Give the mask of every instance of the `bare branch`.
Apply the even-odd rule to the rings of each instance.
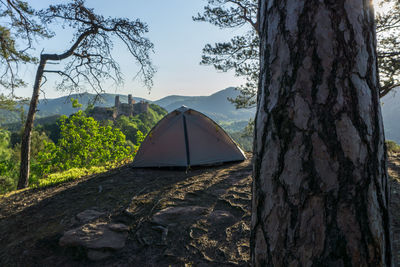
[[[73,82],[77,87],[78,85],[71,76],[66,73],[62,71],[56,70],[45,70],[42,72],[47,73],[56,73],[60,75],[65,76],[71,80],[71,82]]]

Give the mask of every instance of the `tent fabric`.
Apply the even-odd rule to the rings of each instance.
[[[205,115],[192,109],[183,106],[166,115],[149,133],[141,145],[133,162],[133,167],[184,167],[202,165],[208,165],[226,162],[237,161],[244,161],[246,158],[243,152],[221,127]]]

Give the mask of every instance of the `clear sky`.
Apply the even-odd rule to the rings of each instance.
[[[220,29],[207,23],[193,22],[192,17],[202,10],[207,0],[87,0],[87,6],[94,8],[96,12],[106,16],[123,17],[134,19],[138,18],[147,23],[149,27],[149,32],[147,36],[155,45],[155,53],[151,56],[157,71],[154,80],[154,85],[150,93],[140,82],[132,80],[137,69],[132,57],[127,52],[124,46],[117,43],[114,54],[121,67],[125,82],[122,87],[116,87],[110,83],[104,85],[106,92],[126,94],[133,93],[134,96],[155,100],[171,94],[186,95],[208,95],[227,87],[240,85],[242,80],[234,76],[232,72],[228,73],[217,72],[213,67],[199,65],[201,57],[201,51],[205,44],[228,40],[235,35],[245,31],[247,29]],[[71,43],[73,31],[64,30],[59,27],[54,29],[57,35],[50,40],[40,40],[34,53],[38,54],[42,51],[58,53],[63,52]],[[31,96],[32,86],[37,66],[30,66],[21,69],[20,73],[28,83],[28,87],[19,89],[16,93],[21,96]],[[57,75],[53,74],[43,88],[47,98],[54,98],[65,94],[54,89]],[[51,3],[66,2],[61,0],[32,0],[28,1],[33,7],[38,9],[47,7]],[[387,7],[379,8],[376,4],[381,0],[373,0],[378,11],[386,11]]]
[[[114,54],[121,67],[125,80],[124,86],[117,88],[110,84],[105,84],[104,88],[110,93],[117,93],[126,94],[131,93],[135,96],[155,100],[171,94],[186,95],[208,95],[227,87],[240,85],[243,81],[230,73],[217,72],[213,67],[199,65],[201,57],[201,51],[205,44],[228,40],[235,35],[239,34],[246,29],[220,29],[207,23],[192,22],[192,17],[202,10],[207,1],[203,0],[97,0],[87,0],[87,6],[94,8],[97,13],[107,16],[124,17],[133,19],[138,18],[147,23],[149,27],[149,32],[147,36],[155,45],[155,53],[151,56],[157,71],[154,80],[154,85],[150,92],[139,82],[133,81],[136,68],[135,63],[122,44],[116,45]],[[59,27],[55,28],[56,36],[50,40],[39,40],[35,53],[39,54],[43,48],[45,53],[52,52],[59,53],[65,51],[71,43],[72,34],[71,30],[64,30]],[[30,96],[36,67],[27,67],[20,72],[29,85],[25,88],[19,89],[17,95]],[[43,87],[47,98],[58,97],[66,93],[59,92],[54,89],[57,75],[53,74],[54,79],[50,79]],[[59,3],[63,1],[47,0],[28,1],[36,9],[44,8],[51,3]]]

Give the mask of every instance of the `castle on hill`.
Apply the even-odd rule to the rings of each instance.
[[[115,106],[110,108],[106,107],[95,107],[90,111],[89,115],[97,120],[116,120],[120,116],[124,115],[125,116],[134,116],[139,114],[148,112],[149,104],[148,102],[142,101],[136,103],[131,94],[128,94],[128,103],[121,103],[119,95],[115,96]]]

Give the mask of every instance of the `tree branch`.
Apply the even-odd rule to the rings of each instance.
[[[78,47],[83,40],[88,36],[92,34],[96,34],[98,32],[98,28],[96,27],[91,29],[90,29],[82,33],[75,42],[67,51],[62,54],[42,54],[41,57],[42,58],[47,61],[48,60],[62,60],[67,58],[72,55],[73,55],[74,52]]]
[[[78,86],[78,85],[72,77],[66,73],[62,71],[58,70],[45,70],[42,72],[47,73],[55,73],[66,77],[70,79],[72,83],[73,81],[74,85]],[[46,80],[47,82],[47,79]]]

